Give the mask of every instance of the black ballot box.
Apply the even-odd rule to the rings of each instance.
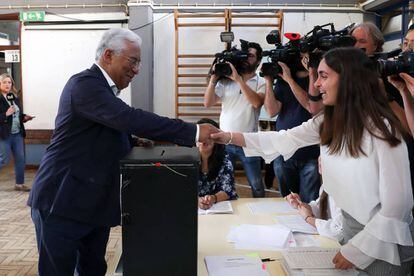
[[[121,176],[121,205],[122,227],[122,268],[124,276],[143,276],[148,275],[165,276],[192,276],[197,275],[197,229],[198,199],[199,153],[197,148],[188,148],[173,146],[162,146],[150,148],[135,148],[120,162]]]

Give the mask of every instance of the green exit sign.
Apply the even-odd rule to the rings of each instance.
[[[20,21],[44,21],[45,16],[45,12],[43,11],[29,11],[27,12],[20,12],[19,17],[20,17]]]

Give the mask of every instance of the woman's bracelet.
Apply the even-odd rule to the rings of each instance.
[[[217,197],[214,193],[212,196],[214,197],[214,204],[217,203]]]
[[[224,144],[227,145],[228,145],[232,143],[233,135],[231,131],[230,134],[230,138],[228,142]]]
[[[307,219],[310,218],[314,218],[314,216],[313,215],[309,215],[307,216],[306,216],[305,220],[308,224]]]

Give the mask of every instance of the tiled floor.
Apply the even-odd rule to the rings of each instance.
[[[37,252],[34,227],[30,217],[30,210],[26,203],[28,196],[28,192],[19,192],[14,190],[14,175],[12,167],[8,167],[0,171],[0,276],[10,276],[37,275],[37,261],[38,257]],[[116,249],[121,240],[121,227],[116,227],[111,230],[110,239],[107,246],[107,250],[106,259],[109,264],[112,260]],[[30,187],[35,176],[35,170],[26,170],[25,180]]]

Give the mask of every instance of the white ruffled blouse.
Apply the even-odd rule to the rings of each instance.
[[[327,209],[328,220],[320,219],[320,196],[315,200],[310,202],[309,205],[311,208],[313,213],[316,217],[315,221],[315,225],[317,230],[320,235],[337,240],[340,240],[342,236],[342,221],[343,217],[342,214],[341,209],[337,207],[332,197],[328,195],[327,202],[328,200]],[[322,185],[319,192],[319,196],[322,194],[324,185]]]
[[[357,267],[365,268],[377,258],[395,265],[400,265],[400,258],[397,245],[412,246],[413,242],[410,231],[409,226],[412,221],[413,196],[410,177],[408,154],[405,141],[394,147],[390,147],[388,143],[373,136],[366,131],[363,135],[362,148],[366,155],[361,155],[357,158],[350,157],[345,150],[338,154],[329,154],[327,146],[321,146],[322,176],[325,190],[334,200],[338,207],[349,214],[365,227],[341,248],[341,253]],[[292,156],[297,149],[306,146],[320,143],[319,127],[323,120],[323,116],[318,116],[293,129],[274,132],[244,133],[246,144],[244,151],[247,156],[261,156],[269,163],[281,154],[285,160]]]

